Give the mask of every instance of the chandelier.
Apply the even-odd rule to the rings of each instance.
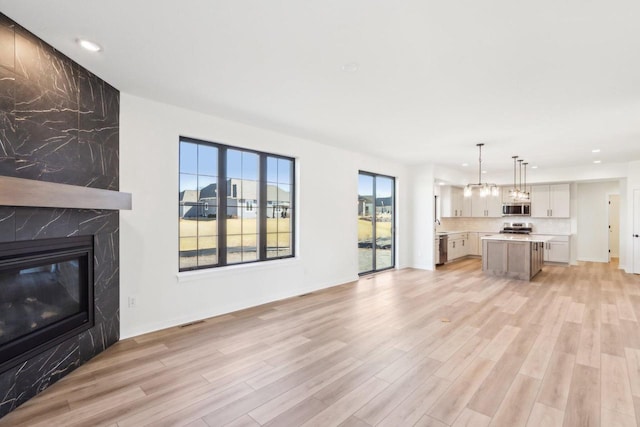
[[[478,189],[480,197],[486,197],[490,195],[496,197],[500,195],[500,191],[499,187],[495,184],[485,183],[483,184],[481,179],[482,171],[482,148],[484,145],[484,143],[479,143],[475,145],[477,146],[479,150],[478,182],[479,183],[470,183],[465,186],[464,191],[464,197],[471,197],[474,189]]]

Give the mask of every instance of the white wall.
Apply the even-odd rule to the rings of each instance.
[[[434,205],[435,201],[434,180],[434,164],[427,164],[412,168],[412,191],[411,195],[413,202],[413,220],[410,232],[413,236],[413,267],[423,269],[432,270],[435,268],[434,261],[434,244],[435,224]]]
[[[604,182],[577,183],[577,257],[578,261],[609,262],[608,250],[609,246],[608,213],[608,196],[612,194],[619,194],[620,189],[619,181],[608,181]]]
[[[401,268],[411,265],[412,232],[405,232],[405,225],[412,222],[410,198],[411,187],[407,168],[399,164],[175,107],[121,93],[120,118],[120,190],[133,193],[133,210],[121,212],[120,250],[121,254],[121,334],[123,338],[292,296],[357,279],[357,175],[359,169],[397,177],[397,224],[398,248],[396,265]],[[178,141],[180,135],[295,157],[297,161],[297,241],[297,257],[293,259],[178,274]],[[136,297],[136,308],[127,307],[128,297]],[[327,202],[333,207],[326,210]]]

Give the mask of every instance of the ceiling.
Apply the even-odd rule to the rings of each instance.
[[[0,0],[1,11],[122,91],[294,135],[411,164],[433,162],[463,170],[462,163],[477,169],[477,142],[485,142],[484,163],[489,172],[510,170],[512,155],[519,155],[542,169],[593,164],[596,159],[609,163],[640,159],[640,4],[637,0],[542,0],[524,3],[511,0],[409,1],[355,0],[296,1],[232,0],[206,0],[174,1]],[[95,55],[81,49],[74,41],[81,36],[102,44],[103,51]]]

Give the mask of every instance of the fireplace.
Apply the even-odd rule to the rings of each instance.
[[[120,340],[120,301],[119,210],[131,210],[131,194],[119,192],[119,128],[120,95],[118,90],[0,13],[0,164],[0,319],[3,323],[0,341],[0,425],[4,416]],[[18,275],[23,282],[49,277],[44,286],[16,288]],[[31,266],[29,256],[34,256],[40,265]],[[74,241],[78,236],[93,236],[86,240]],[[60,238],[61,246],[55,241],[50,238]],[[49,305],[58,306],[56,310],[49,310]]]
[[[0,373],[67,339],[94,326],[93,265],[93,235],[61,238],[0,243]]]

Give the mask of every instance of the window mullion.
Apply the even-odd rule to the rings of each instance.
[[[217,193],[219,210],[218,217],[218,259],[219,265],[227,265],[227,179],[226,160],[227,150],[223,147],[219,147],[218,164],[218,169],[219,173],[217,185],[218,189]]]
[[[267,158],[266,154],[260,154],[259,167],[259,190],[258,194],[259,202],[258,212],[259,230],[259,260],[267,260],[267,221],[266,217],[267,203]]]
[[[373,271],[377,271],[376,259],[377,237],[377,206],[376,202],[377,197],[376,192],[377,191],[376,186],[377,177],[373,175],[373,208],[372,223],[373,253],[372,263],[373,267]]]

